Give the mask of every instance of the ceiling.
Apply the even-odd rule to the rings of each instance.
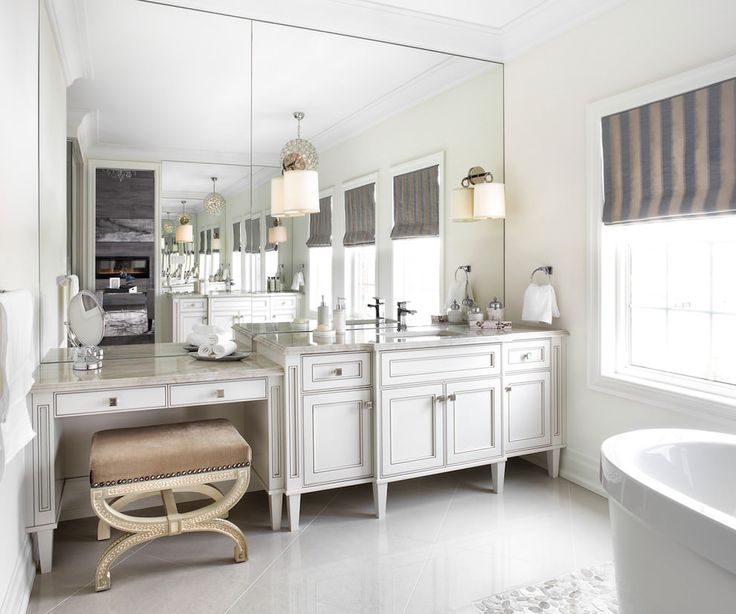
[[[523,25],[546,20],[545,34],[619,0],[422,0],[275,0],[244,3],[240,0],[186,0],[151,2],[135,0],[50,0],[50,16],[68,85],[69,133],[78,137],[87,157],[115,160],[166,161],[161,184],[164,208],[177,211],[183,198],[200,207],[210,176],[219,176],[218,189],[224,194],[248,186],[253,178],[238,165],[277,166],[282,145],[297,134],[293,111],[305,111],[302,134],[322,151],[382,120],[492,67],[488,62],[430,51],[444,44],[485,59],[501,59],[504,35],[518,38]],[[219,15],[180,7],[214,10],[233,15],[371,36],[373,26],[379,25],[380,39],[419,45],[420,49]],[[470,53],[479,33],[486,47],[479,53]],[[399,26],[404,34],[392,33]]]

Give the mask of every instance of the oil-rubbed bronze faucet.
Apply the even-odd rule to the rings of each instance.
[[[406,308],[407,301],[398,301],[397,304],[397,311],[398,331],[407,330],[406,315],[412,315],[418,312],[415,310],[411,310]]]

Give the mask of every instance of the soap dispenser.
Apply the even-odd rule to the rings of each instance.
[[[342,297],[338,297],[333,313],[333,326],[336,333],[344,333],[346,329],[346,312],[345,299]]]
[[[329,328],[330,324],[330,309],[325,300],[325,296],[322,294],[322,300],[319,306],[317,311],[318,317],[318,326],[324,326]]]

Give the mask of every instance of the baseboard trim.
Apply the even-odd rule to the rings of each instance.
[[[0,614],[18,614],[26,611],[31,593],[35,576],[35,566],[33,560],[31,542],[29,537],[25,539],[24,545],[17,560],[10,579],[6,593],[3,598],[0,608]]]
[[[601,487],[599,476],[599,459],[591,457],[577,450],[568,447],[562,450],[561,461],[560,476],[603,497],[607,497],[605,490]]]

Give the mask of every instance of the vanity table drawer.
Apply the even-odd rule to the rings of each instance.
[[[284,311],[293,310],[296,306],[296,297],[292,295],[284,296],[277,294],[271,295],[271,307],[272,311]]]
[[[550,340],[533,340],[514,342],[504,344],[504,372],[510,372],[525,371],[550,368]]]
[[[467,345],[456,347],[434,349],[387,351],[381,353],[381,385],[386,386],[421,383],[435,383],[439,381],[488,377],[500,374],[500,343],[491,345]]]
[[[60,393],[56,395],[55,416],[67,416],[162,408],[166,408],[166,386],[157,387],[128,389],[119,389],[95,391],[72,393]]]
[[[305,356],[302,361],[302,387],[305,392],[333,389],[353,388],[371,385],[370,368],[370,354],[365,352],[359,353],[345,353],[329,355],[323,355]]]
[[[182,311],[200,311],[206,309],[206,299],[184,299],[179,301],[179,309]]]
[[[171,384],[170,389],[170,403],[172,407],[176,406],[199,405],[211,403],[222,403],[255,400],[266,398],[266,379],[254,379],[252,380],[224,381],[196,384]]]

